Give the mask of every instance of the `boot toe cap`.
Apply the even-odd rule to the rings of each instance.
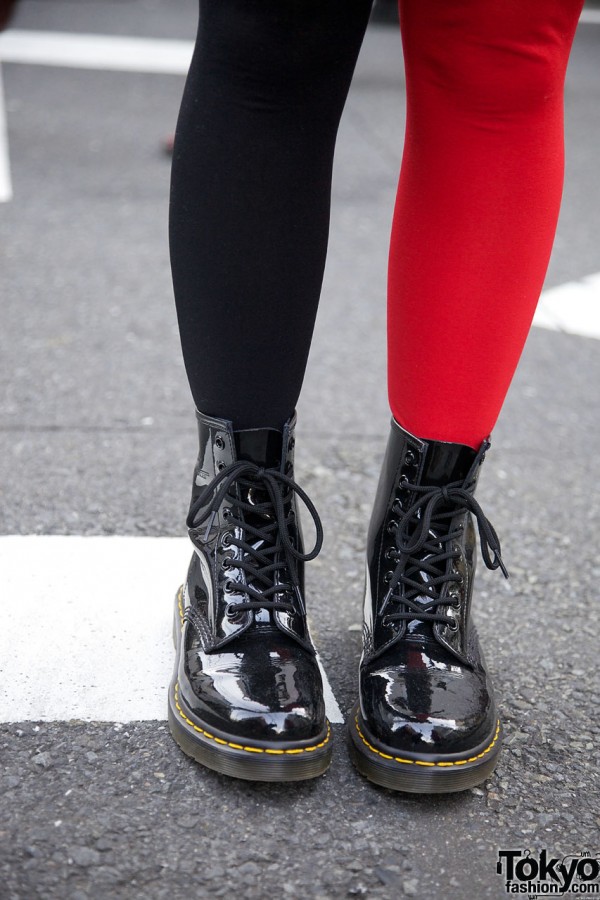
[[[181,692],[184,702],[194,717],[225,735],[258,742],[290,742],[310,740],[320,735],[326,726],[320,671],[314,658],[295,647],[293,653],[281,653],[273,648],[266,658],[259,654],[240,654],[229,651],[208,654],[196,653],[187,656],[190,663],[180,675]]]
[[[394,750],[420,754],[450,754],[464,752],[481,744],[492,732],[496,723],[496,714],[491,688],[482,670],[474,670],[458,665],[415,672],[405,666],[374,665],[361,674],[361,713],[370,733],[377,741]]]

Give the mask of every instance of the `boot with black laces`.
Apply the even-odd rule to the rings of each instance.
[[[317,555],[322,545],[322,526],[312,502],[293,479],[294,418],[288,421],[281,432],[271,428],[234,431],[232,422],[198,414],[200,449],[187,528],[195,549],[185,585],[177,592],[175,614],[176,667],[169,693],[169,725],[179,747],[202,764],[221,773],[249,780],[290,781],[315,777],[326,771],[331,759],[331,731],[325,715],[321,674],[307,626],[304,596],[304,563]],[[316,526],[315,548],[305,554],[296,499],[302,499]]]
[[[449,792],[467,789],[483,781],[495,768],[501,743],[501,726],[471,613],[471,603],[476,556],[475,522],[485,564],[508,575],[502,561],[498,537],[473,495],[489,440],[477,451],[460,444],[421,440],[406,432],[393,419],[368,535],[363,645],[359,674],[359,699],[352,714],[349,733],[352,758],[359,771],[375,783],[392,789],[418,793]]]

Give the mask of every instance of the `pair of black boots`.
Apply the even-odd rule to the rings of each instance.
[[[294,480],[294,418],[282,428],[234,431],[231,422],[198,414],[200,448],[188,525],[194,551],[187,578],[176,598],[174,634],[178,656],[169,695],[169,721],[172,734],[183,750],[202,764],[221,773],[250,780],[289,781],[318,777],[330,764],[332,748],[331,729],[326,717],[320,669],[307,624],[304,591],[304,563],[318,555],[322,540],[321,523],[312,502]],[[363,645],[359,674],[359,698],[349,721],[350,754],[359,771],[376,783],[395,790],[424,793],[464,790],[484,780],[496,765],[501,741],[501,727],[470,611],[476,551],[475,520],[486,566],[504,570],[496,534],[473,495],[488,442],[478,452],[459,444],[419,440],[393,421],[368,534]],[[300,498],[313,518],[316,531],[315,547],[305,553],[298,510]]]

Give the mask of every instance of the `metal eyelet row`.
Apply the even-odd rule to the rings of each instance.
[[[399,526],[399,520],[405,510],[405,505],[408,501],[409,493],[407,486],[409,482],[408,475],[404,471],[400,476],[394,499],[391,506],[391,512],[395,517],[390,518],[385,529],[389,535],[395,536]],[[411,469],[418,464],[418,455],[413,450],[409,449],[405,452],[404,463],[404,467]],[[396,552],[395,542],[387,548],[384,554],[385,559],[393,559]],[[393,576],[393,572],[384,572],[383,579],[384,584],[388,584]]]
[[[217,434],[214,440],[214,446],[216,450],[221,452],[226,449],[226,442],[224,436],[220,434]],[[217,471],[220,472],[226,468],[227,464],[224,460],[215,458],[215,466]]]

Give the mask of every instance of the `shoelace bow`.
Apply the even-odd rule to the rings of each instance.
[[[507,579],[509,574],[502,559],[500,542],[496,532],[469,488],[473,480],[469,476],[464,480],[439,487],[423,486],[404,481],[403,489],[420,495],[399,521],[397,531],[396,568],[390,582],[388,596],[408,607],[407,611],[386,614],[388,620],[418,620],[454,624],[454,619],[436,610],[440,606],[448,606],[453,598],[440,596],[444,583],[461,583],[460,574],[446,571],[448,560],[458,558],[461,553],[445,549],[448,544],[460,537],[462,529],[444,532],[453,517],[462,510],[472,513],[477,523],[482,557],[487,568],[493,570],[499,568]],[[431,600],[426,606],[413,600],[418,596],[427,596]],[[401,595],[397,588],[402,584],[405,590]],[[416,575],[426,576],[416,581]]]
[[[228,518],[229,545],[240,547],[244,556],[225,567],[243,570],[246,574],[246,583],[235,582],[236,593],[246,593],[248,600],[230,604],[230,611],[234,613],[251,609],[272,609],[295,612],[293,604],[270,598],[292,591],[297,582],[296,561],[309,561],[315,558],[321,550],[323,539],[322,524],[316,508],[304,490],[292,479],[277,469],[261,467],[252,462],[240,460],[223,469],[203,491],[190,509],[187,522],[189,528],[197,529],[207,522],[204,540],[207,540],[219,509],[228,494],[232,509]],[[290,518],[285,509],[294,493],[303,501],[314,522],[316,534],[314,547],[307,553],[300,552],[292,543],[289,533]],[[237,484],[244,491],[258,488],[266,491],[267,498],[264,503],[246,502],[230,490]],[[244,513],[253,517],[263,517],[267,523],[260,528],[243,518]],[[232,536],[232,530],[239,527],[247,540]],[[277,577],[283,570],[290,580],[278,581]],[[241,513],[239,518],[233,515],[233,508]],[[251,540],[264,545],[255,547]]]

